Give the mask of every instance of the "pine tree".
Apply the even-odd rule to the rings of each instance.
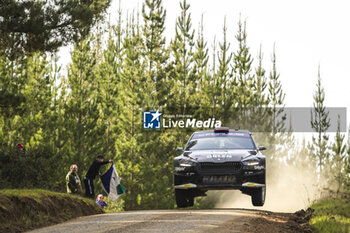
[[[177,18],[175,30],[176,33],[174,41],[171,44],[172,54],[174,58],[174,66],[173,75],[175,83],[174,84],[174,92],[177,93],[177,101],[176,105],[179,109],[180,113],[185,114],[191,106],[193,102],[191,99],[191,94],[195,93],[196,82],[195,77],[193,70],[193,58],[194,36],[194,30],[192,29],[191,16],[189,12],[190,5],[184,0],[180,4],[181,12],[180,16]]]
[[[80,1],[70,0],[40,1],[33,0],[22,1],[2,0],[0,6],[0,30],[1,34],[0,49],[6,49],[11,48],[11,56],[21,56],[35,52],[55,51],[59,47],[69,42],[78,40],[88,35],[91,27],[100,19],[102,18],[103,14],[109,6],[111,1],[107,0]]]
[[[5,117],[4,120],[4,132],[8,131],[10,132],[14,129],[11,125],[12,119],[17,115],[21,115],[21,107],[25,102],[25,98],[22,90],[26,83],[26,81],[23,77],[27,64],[27,59],[23,58],[12,57],[9,55],[9,51],[0,48],[0,111],[1,115]],[[11,137],[14,135],[6,135],[10,138],[4,141],[13,142],[17,139]]]
[[[142,88],[141,106],[144,111],[151,110],[162,110],[161,107],[164,107],[169,95],[170,83],[167,75],[171,68],[168,63],[169,52],[165,45],[165,39],[163,35],[164,30],[165,14],[161,0],[146,0],[142,10],[144,22],[142,33],[143,40],[142,53],[142,58],[147,64],[145,70],[145,75],[141,77]],[[169,208],[173,206],[173,198],[170,202],[168,198],[173,196],[173,192],[171,185],[173,180],[172,173],[172,169],[169,165],[172,160],[170,153],[175,147],[174,143],[175,139],[170,132],[166,132],[164,129],[151,131],[142,129],[142,137],[137,141],[143,150],[137,151],[137,155],[142,158],[139,165],[143,168],[140,172],[140,177],[142,181],[139,185],[140,190],[138,190],[140,194],[137,198],[138,208],[147,208],[150,206],[155,206],[155,208]],[[149,177],[158,177],[157,183]],[[139,121],[142,122],[142,115],[139,114]],[[159,197],[159,193],[164,194]]]
[[[21,90],[25,83],[25,79],[21,79],[21,73],[23,72],[23,68],[22,61],[14,60],[10,60],[6,54],[4,50],[0,50],[0,102],[1,124],[1,129],[3,137],[1,139],[1,145],[5,148],[9,149],[15,146],[17,142],[15,142],[16,138],[12,132],[15,130],[12,124],[14,117],[21,114],[20,107],[25,101],[25,99]]]
[[[5,112],[5,116],[9,117],[7,120],[8,126],[7,130],[14,133],[12,138],[8,138],[9,142],[16,144],[18,139],[25,142],[27,149],[31,148],[38,147],[43,139],[43,129],[45,126],[48,109],[51,103],[51,89],[52,81],[49,75],[49,67],[45,56],[41,54],[35,54],[32,56],[26,58],[26,63],[16,69],[12,74],[16,77],[12,80],[10,78],[7,84],[11,92],[15,93],[23,98],[23,101],[19,102],[18,106],[9,111]],[[22,73],[17,73],[20,69]],[[18,84],[16,79],[20,82]]]
[[[23,130],[23,135],[26,134],[29,138],[26,139],[27,143],[27,148],[40,146],[41,142],[39,141],[43,140],[42,133],[43,128],[43,124],[46,119],[46,112],[51,102],[51,88],[50,77],[48,74],[48,65],[45,57],[42,58],[37,54],[28,59],[28,64],[26,68],[27,73],[26,74],[27,85],[25,87],[23,91],[26,101],[24,105],[23,104],[23,109],[26,109],[28,115],[22,121],[23,126],[21,130]]]
[[[263,62],[262,45],[260,45],[260,47],[257,59],[258,59],[258,65],[255,69],[256,80],[255,81],[255,90],[257,94],[257,98],[258,106],[265,106],[269,103],[268,98],[266,94],[266,89],[268,85],[266,76],[266,70],[264,69],[262,64]],[[274,63],[274,68],[276,66],[275,61]]]
[[[166,12],[162,5],[162,0],[146,0],[142,8],[142,13],[144,21],[143,33],[144,39],[144,46],[143,50],[144,56],[148,63],[146,70],[147,70],[144,82],[146,83],[144,89],[148,94],[149,98],[144,106],[153,107],[157,107],[162,106],[166,103],[169,87],[167,80],[168,67],[167,63],[169,56],[169,52],[166,47],[166,41],[163,35],[165,28],[164,24],[165,22]]]
[[[289,140],[285,128],[285,122],[286,116],[284,113],[284,101],[285,95],[283,91],[281,82],[279,78],[279,74],[277,70],[276,61],[275,45],[273,49],[272,60],[272,70],[270,71],[269,78],[268,90],[269,94],[269,101],[270,119],[268,119],[269,123],[269,129],[271,133],[269,136],[269,153],[271,158],[280,159],[280,156],[283,155],[281,146],[285,145],[285,142]]]
[[[56,156],[52,148],[54,144],[54,129],[57,125],[55,121],[56,116],[53,113],[52,108],[54,96],[52,90],[53,80],[50,74],[50,67],[47,59],[45,55],[37,53],[20,60],[21,65],[18,65],[18,59],[8,63],[14,67],[10,72],[14,78],[10,78],[7,84],[10,92],[14,93],[23,97],[16,107],[12,106],[10,110],[1,114],[1,137],[2,151],[6,157],[11,156],[2,162],[5,166],[4,175],[3,179],[9,181],[13,188],[18,187],[39,187],[46,188],[55,186],[55,176],[45,177],[45,174],[56,165],[58,165]],[[15,145],[19,142],[23,144],[26,150],[19,152]],[[53,171],[53,176],[57,173]],[[43,169],[36,169],[40,167]]]
[[[210,79],[208,81],[207,94],[211,100],[210,108],[212,109],[211,112],[211,117],[214,118],[218,116],[219,116],[219,112],[221,109],[216,105],[218,105],[217,94],[217,77],[216,79],[217,72],[216,74],[217,66],[217,48],[216,37],[214,36],[213,42],[211,48],[212,46],[212,63],[210,68],[209,69],[209,75]]]
[[[314,94],[314,98],[313,109],[311,112],[311,126],[315,131],[317,135],[312,137],[312,145],[309,145],[309,149],[316,163],[317,168],[320,170],[320,174],[323,175],[325,168],[328,164],[329,160],[328,144],[329,136],[325,133],[330,126],[330,121],[328,116],[329,112],[326,109],[324,104],[325,96],[325,92],[321,82],[320,67],[318,67],[318,78],[316,86],[316,90]]]
[[[181,11],[180,15],[177,17],[175,27],[175,36],[170,45],[172,60],[171,62],[172,66],[170,77],[172,85],[171,90],[172,95],[168,102],[169,106],[167,110],[173,113],[182,114],[190,114],[196,117],[200,113],[199,104],[201,97],[196,91],[197,86],[200,78],[197,74],[196,68],[196,64],[194,60],[195,47],[194,36],[195,32],[192,28],[192,20],[190,10],[190,4],[185,0],[183,0],[179,3]],[[188,132],[180,129],[176,129],[171,132],[175,139],[174,143],[178,145],[184,144],[184,138],[188,138]],[[198,67],[202,65],[197,63]],[[203,54],[198,55],[203,57]],[[202,60],[202,57],[198,58]],[[198,59],[197,62],[201,62]]]
[[[283,93],[281,81],[279,79],[279,75],[276,68],[276,59],[275,46],[274,46],[272,58],[272,69],[270,73],[269,80],[270,80],[269,85],[269,90],[268,88],[269,93],[270,103],[272,114],[272,128],[271,130],[274,135],[278,132],[283,132],[284,130],[284,122],[285,116],[283,116],[283,103],[285,96],[285,94]]]
[[[202,15],[198,30],[198,34],[197,39],[195,43],[195,50],[193,55],[194,63],[193,72],[197,77],[195,78],[196,82],[196,90],[193,94],[200,104],[200,108],[198,113],[200,119],[203,119],[211,117],[210,112],[210,107],[211,99],[210,92],[211,78],[209,74],[208,66],[209,56],[209,50],[207,47],[207,43],[204,38],[203,31],[204,24],[203,21],[203,15]]]
[[[252,66],[253,60],[251,56],[247,42],[246,22],[242,23],[239,19],[238,26],[238,31],[235,37],[238,43],[238,50],[234,53],[233,60],[232,70],[234,79],[232,85],[235,86],[235,93],[237,93],[235,97],[236,102],[236,109],[235,109],[238,113],[237,120],[238,128],[248,128],[250,124],[247,122],[249,118],[248,115],[248,107],[254,107],[252,103],[252,99],[254,83],[254,76],[252,73]]]
[[[118,21],[116,27],[108,25],[109,31],[107,43],[107,47],[102,54],[102,61],[99,67],[98,78],[99,92],[98,94],[101,101],[99,108],[103,121],[101,124],[105,125],[106,130],[105,135],[103,138],[103,152],[110,158],[115,156],[115,142],[117,139],[117,126],[119,111],[117,102],[118,94],[118,84],[120,81],[124,47],[122,46],[123,34],[121,18],[122,13],[120,8],[118,11]]]
[[[349,138],[350,132],[350,128],[348,132],[348,136],[347,151],[346,156],[344,160],[344,173],[346,174],[344,182],[344,190],[348,193],[350,193],[350,175],[349,177],[350,171],[350,136]]]
[[[117,105],[120,110],[118,117],[118,123],[117,125],[119,136],[117,141],[116,139],[117,159],[116,165],[124,181],[123,185],[127,186],[128,193],[125,197],[125,204],[127,209],[134,209],[141,205],[142,197],[141,186],[143,182],[141,174],[141,170],[146,168],[141,167],[143,141],[142,140],[142,114],[141,110],[143,102],[143,93],[139,91],[143,85],[142,79],[145,75],[146,62],[142,58],[142,36],[140,33],[140,26],[135,24],[133,15],[126,31],[126,36],[123,41],[124,55],[120,80],[118,84],[118,90],[119,94],[117,100]]]
[[[63,76],[61,70],[62,67],[58,65],[58,58],[57,54],[53,54],[50,60],[50,66],[49,73],[50,79],[51,97],[50,105],[46,114],[45,118],[47,119],[46,126],[44,130],[44,138],[45,146],[42,147],[51,152],[51,157],[52,161],[50,165],[50,173],[52,176],[53,180],[50,184],[52,189],[65,191],[65,181],[61,179],[56,178],[65,176],[69,168],[66,163],[62,159],[65,153],[64,146],[67,140],[68,136],[64,117],[65,103],[64,97],[67,95],[64,89],[65,83],[61,81]]]
[[[221,111],[219,115],[223,120],[226,124],[232,117],[232,107],[234,99],[234,94],[235,96],[234,90],[231,86],[232,81],[231,76],[229,72],[229,65],[231,61],[232,57],[232,53],[229,52],[230,44],[227,40],[227,34],[226,19],[225,17],[223,28],[223,40],[220,44],[219,42],[218,61],[219,64],[217,72],[215,76],[215,81],[217,89],[216,88],[217,103],[219,107],[220,105]]]
[[[97,93],[98,81],[96,77],[97,66],[96,61],[96,51],[91,46],[92,37],[75,44],[72,54],[72,62],[68,68],[68,75],[66,84],[67,94],[64,99],[66,103],[65,106],[64,115],[67,132],[66,131],[67,136],[65,144],[65,150],[67,158],[65,158],[68,168],[70,163],[76,163],[80,167],[82,172],[86,172],[89,166],[98,153],[102,153],[102,137],[105,131],[105,127],[100,122],[101,118],[98,109],[99,102]]]
[[[346,178],[345,165],[344,167],[346,156],[346,145],[344,140],[346,135],[342,135],[340,131],[340,117],[338,114],[338,123],[336,135],[334,139],[334,143],[332,145],[332,153],[333,151],[332,161],[330,165],[331,166],[330,177],[331,175],[331,180],[335,181],[336,186],[335,189],[336,193],[340,193],[339,192],[344,184],[345,176]]]
[[[267,118],[269,118],[270,112],[268,108],[269,100],[267,90],[268,84],[266,75],[266,71],[262,65],[263,61],[262,47],[260,44],[260,49],[257,58],[258,63],[256,69],[255,67],[255,72],[253,81],[252,96],[252,105],[254,106],[249,108],[250,113],[249,115],[251,122],[252,129],[250,128],[251,131],[260,132],[269,132],[271,120]],[[265,137],[267,136],[265,135],[258,140],[262,143],[261,139],[266,138],[264,143],[263,145],[270,146],[266,143],[270,140]]]

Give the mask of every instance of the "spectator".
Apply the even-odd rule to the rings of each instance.
[[[70,170],[67,175],[66,177],[67,193],[73,194],[77,194],[77,193],[81,192],[81,182],[77,173],[78,171],[78,166],[74,164],[70,166]]]
[[[86,197],[93,198],[94,198],[94,186],[93,181],[98,174],[101,166],[108,163],[112,163],[113,162],[112,160],[106,161],[104,161],[103,155],[98,155],[91,165],[85,177],[84,178],[85,193]]]
[[[23,155],[25,155],[26,150],[25,149],[24,145],[20,142],[16,144],[17,153]]]
[[[103,207],[108,206],[106,202],[105,203],[104,198],[102,194],[99,194],[96,199],[96,204],[98,204],[101,208],[105,208]]]

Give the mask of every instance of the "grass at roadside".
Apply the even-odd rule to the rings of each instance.
[[[76,217],[102,213],[104,211],[92,200],[78,196],[37,189],[7,189],[5,190],[0,190],[0,232],[20,232],[62,222]]]
[[[313,227],[315,232],[330,233],[350,233],[350,200],[329,199],[325,199],[316,202],[310,207],[315,210],[310,221],[311,226]]]
[[[107,213],[111,213],[120,212],[124,211],[124,200],[121,198],[114,202],[112,202],[110,198],[106,195],[104,198],[107,203],[108,206],[104,208],[104,211]]]

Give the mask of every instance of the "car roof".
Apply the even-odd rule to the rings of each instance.
[[[229,129],[229,132],[242,133],[246,133],[251,134],[251,132],[246,130],[233,129]],[[192,134],[203,133],[213,133],[215,132],[213,128],[212,130],[206,130],[196,131]]]

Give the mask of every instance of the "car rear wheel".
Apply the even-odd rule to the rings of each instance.
[[[259,187],[256,191],[255,189],[251,196],[252,204],[255,206],[263,206],[265,201],[266,193],[266,188],[264,187],[260,188]]]
[[[176,203],[179,208],[189,207],[194,205],[194,198],[190,190],[180,190],[176,189],[175,191],[175,195]]]

